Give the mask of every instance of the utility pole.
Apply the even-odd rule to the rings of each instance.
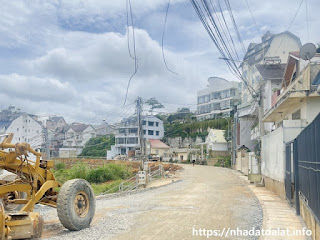
[[[141,156],[145,155],[144,142],[143,137],[142,120],[142,100],[139,96],[138,99],[136,101],[137,118],[138,128],[138,143],[140,147],[140,150]]]
[[[46,159],[49,160],[50,160],[50,153],[49,144],[48,129],[46,128],[43,129],[44,133],[45,145]]]
[[[258,170],[260,175],[261,173],[261,144],[262,138],[264,135],[265,127],[264,129],[264,124],[262,120],[262,119],[264,115],[264,93],[263,89],[265,85],[263,82],[260,86],[259,106],[259,123],[260,141],[260,156],[256,156],[258,159]]]

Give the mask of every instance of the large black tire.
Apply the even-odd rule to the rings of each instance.
[[[62,225],[66,228],[72,231],[77,231],[89,227],[94,215],[95,211],[95,197],[92,189],[90,185],[86,180],[82,179],[74,179],[70,180],[63,184],[58,195],[57,204],[57,211],[59,219]]]

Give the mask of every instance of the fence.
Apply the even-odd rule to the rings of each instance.
[[[297,165],[297,188],[300,194],[316,216],[320,220],[320,150],[319,146],[320,142],[320,113],[313,122],[301,132],[301,133],[296,139],[294,143],[294,147],[296,159],[294,159]]]
[[[107,194],[111,193],[115,191],[119,191],[121,192],[133,190],[137,188],[141,185],[142,185],[139,181],[139,174],[136,174],[135,176],[122,182],[118,185],[115,186],[102,194]],[[159,177],[163,176],[163,165],[159,164],[159,165],[151,167],[146,172],[147,176],[148,174],[147,181],[148,182],[150,182]]]
[[[291,202],[295,201],[297,214],[300,214],[300,207],[299,198],[301,197],[309,207],[317,218],[320,219],[320,150],[319,146],[320,142],[320,113],[312,123],[307,126],[294,141],[286,144],[286,172],[285,187],[287,199]]]

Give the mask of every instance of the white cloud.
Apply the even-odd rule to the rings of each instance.
[[[1,85],[0,93],[7,95],[8,98],[13,97],[23,99],[29,99],[34,101],[43,102],[70,102],[75,96],[75,91],[73,87],[68,83],[63,83],[55,79],[47,78],[39,78],[31,76],[23,76],[16,74],[12,74],[8,75],[0,75],[0,79]]]

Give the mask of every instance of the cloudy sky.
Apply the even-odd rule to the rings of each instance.
[[[50,114],[63,115],[69,121],[82,121],[95,124],[105,119],[109,122],[115,121],[123,115],[133,113],[133,104],[123,108],[128,80],[134,71],[134,61],[130,56],[128,50],[128,33],[126,13],[126,0],[14,0],[10,1],[0,0],[1,5],[0,32],[0,95],[1,107],[6,108],[12,103],[28,113],[45,115]],[[235,80],[219,57],[220,56],[200,22],[189,0],[171,0],[164,40],[164,52],[168,67],[179,75],[171,73],[166,69],[162,58],[161,43],[167,0],[131,0],[135,34],[136,53],[139,68],[130,85],[127,103],[132,103],[139,95],[144,99],[155,97],[166,106],[168,112],[180,107],[195,107],[197,91],[206,87],[209,76],[217,76]],[[242,38],[246,47],[251,42],[260,42],[259,32],[262,34],[269,30],[274,34],[287,30],[300,4],[301,0],[247,0],[258,27],[256,29],[245,0],[229,0]],[[308,42],[319,43],[319,20],[320,5],[317,0],[305,0],[302,5],[289,31],[300,37],[302,44]],[[130,48],[133,52],[132,29],[129,27]],[[307,18],[308,22],[309,36],[307,32]]]

